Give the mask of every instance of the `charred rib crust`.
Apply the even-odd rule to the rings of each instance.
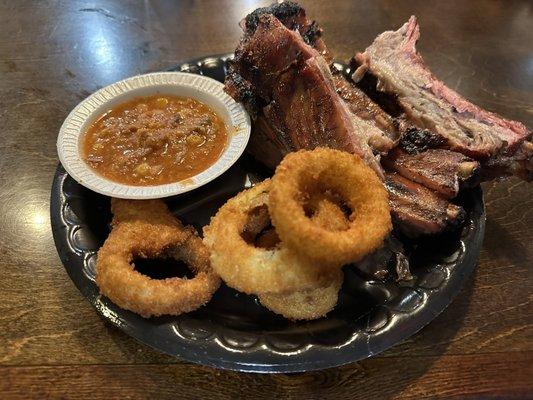
[[[305,10],[298,4],[289,1],[257,9],[245,17],[244,22],[244,30],[247,35],[252,35],[258,27],[261,16],[265,14],[272,14],[289,29],[294,30],[298,30],[306,43],[313,46],[321,36],[322,30],[315,21],[308,21],[306,17]]]
[[[273,4],[267,7],[258,8],[245,17],[245,33],[249,35],[253,34],[257,28],[260,16],[266,14],[272,14],[279,20],[284,23],[297,15],[303,11],[302,7],[291,1],[287,2]],[[292,27],[288,27],[289,29],[293,29]]]
[[[230,63],[228,74],[229,79],[226,80],[225,91],[231,96],[239,102],[241,102],[254,119],[261,107],[260,100],[255,94],[249,82],[245,80],[237,71],[236,73],[231,61]]]
[[[402,134],[399,145],[407,154],[416,154],[432,148],[437,148],[443,145],[444,141],[442,137],[424,129],[419,129],[415,127],[408,127]]]
[[[311,22],[311,23],[303,33],[302,36],[305,42],[310,45],[314,45],[317,39],[321,37],[322,31],[319,27],[315,20]]]

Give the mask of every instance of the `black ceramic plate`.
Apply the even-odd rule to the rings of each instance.
[[[337,307],[326,317],[315,321],[293,323],[262,308],[254,297],[241,294],[223,285],[207,305],[195,312],[177,317],[144,318],[121,309],[100,295],[94,281],[96,253],[108,235],[111,216],[109,199],[80,186],[59,166],[55,175],[51,196],[51,217],[54,239],[60,257],[68,273],[80,291],[105,319],[129,335],[159,351],[193,362],[220,368],[256,372],[301,372],[337,366],[372,356],[411,336],[437,316],[452,300],[474,268],[483,238],[485,217],[481,188],[476,188],[464,193],[458,201],[467,210],[467,222],[461,230],[415,243],[407,243],[414,281],[399,283],[390,278],[385,281],[374,280],[353,268],[345,267],[345,279]],[[227,199],[243,188],[263,179],[269,173],[246,154],[225,174],[198,190],[166,200],[170,207],[180,219],[200,229]],[[203,74],[219,80],[224,80],[226,57],[210,57],[177,66],[174,70]],[[155,274],[169,273],[173,267],[166,266],[165,273],[158,269]]]

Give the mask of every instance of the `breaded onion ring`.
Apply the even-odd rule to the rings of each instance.
[[[271,249],[257,247],[245,240],[242,233],[250,227],[250,212],[268,203],[268,195],[272,181],[268,179],[250,189],[243,191],[223,205],[211,220],[210,225],[204,228],[204,242],[210,251],[211,265],[228,286],[247,294],[268,293],[284,293],[320,287],[328,282],[331,273],[324,270],[332,270],[331,265],[326,268],[320,268],[315,261],[309,261],[307,257],[290,250],[282,243]],[[264,223],[263,216],[258,216],[260,223]]]
[[[341,270],[332,276],[332,281],[324,287],[294,292],[287,294],[258,294],[258,298],[264,307],[291,320],[309,320],[321,318],[334,308],[338,299],[338,295],[343,279],[343,274]],[[305,205],[306,211],[314,222],[329,230],[343,230],[348,228],[349,222],[337,200],[327,192],[313,195]],[[260,233],[255,241],[258,246],[271,247],[280,240],[274,228]],[[256,223],[255,228],[261,231],[263,227]]]
[[[311,197],[304,207],[305,212],[314,223],[322,227],[331,231],[340,231],[348,229],[350,221],[338,203],[331,196],[321,193]]]
[[[303,150],[288,154],[276,169],[269,196],[268,207],[272,222],[281,240],[290,248],[319,262],[328,262],[334,265],[355,262],[381,245],[385,237],[391,229],[391,221],[387,193],[382,183],[375,173],[358,156],[333,149],[319,148],[309,151]],[[350,212],[348,229],[340,231],[327,229],[311,220],[305,213],[303,202],[310,194],[319,191],[330,191],[339,196]]]
[[[262,305],[268,309],[288,319],[295,320],[309,320],[321,318],[333,309],[337,303],[339,291],[343,281],[343,274],[340,269],[332,280],[327,286],[320,288],[312,289],[305,291],[299,291],[288,294],[259,294],[258,298]]]
[[[112,209],[115,214],[111,233],[98,253],[96,272],[96,281],[102,294],[121,307],[146,317],[164,315],[177,315],[195,310],[209,301],[220,284],[220,280],[210,267],[208,251],[194,229],[185,227],[175,219],[162,201],[137,201],[113,199]],[[132,263],[135,257],[144,258],[155,258],[170,257],[184,261],[195,274],[193,279],[171,278],[160,280],[152,279],[134,270]]]
[[[255,241],[256,246],[258,247],[262,247],[268,249],[274,248],[274,247],[278,245],[280,241],[278,236],[274,228],[270,228],[272,229],[267,230],[264,232],[259,234]]]
[[[175,218],[163,201],[159,200],[150,200],[140,201],[111,198],[111,211],[113,215],[112,226],[116,226],[118,223],[122,222],[145,221],[154,224],[161,224],[166,225],[170,224],[182,228],[184,228],[180,221]]]

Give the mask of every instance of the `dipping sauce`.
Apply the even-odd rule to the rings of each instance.
[[[82,155],[86,163],[102,176],[120,183],[139,186],[150,186],[175,182],[189,178],[203,171],[215,163],[226,146],[228,133],[224,122],[210,107],[193,99],[164,95],[155,95],[135,99],[119,105],[102,116],[89,127],[83,138]]]

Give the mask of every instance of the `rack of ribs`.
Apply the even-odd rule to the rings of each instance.
[[[465,212],[451,201],[462,188],[477,183],[483,177],[513,173],[523,176],[531,157],[531,133],[520,123],[506,120],[478,108],[443,86],[427,69],[414,49],[414,43],[418,38],[418,25],[412,20],[398,31],[384,33],[363,53],[357,55],[353,61],[358,67],[352,78],[341,73],[335,68],[332,55],[322,38],[322,31],[315,21],[310,21],[302,7],[292,2],[286,2],[255,10],[239,23],[244,32],[226,76],[225,89],[233,98],[244,104],[254,120],[254,129],[248,150],[261,162],[273,169],[286,153],[300,149],[310,149],[321,146],[339,149],[357,154],[382,178],[388,190],[395,228],[411,236],[438,233],[461,224]],[[396,47],[401,56],[408,51],[419,76],[435,85],[434,89],[413,91],[409,74],[393,63],[410,62],[407,56],[400,60],[392,60]],[[434,104],[423,108],[428,100]],[[394,73],[400,76],[393,80]]]
[[[508,120],[494,113],[484,110],[465,99],[436,78],[426,65],[423,59],[416,49],[416,44],[420,36],[420,31],[416,17],[412,16],[399,30],[381,33],[364,52],[356,54],[354,60],[358,67],[353,74],[354,81],[359,81],[369,74],[374,78],[375,85],[364,85],[372,90],[384,93],[396,101],[397,106],[415,126],[432,131],[441,137],[443,141],[442,146],[480,161],[484,177],[491,178],[498,175],[516,175],[530,181],[533,176],[533,164],[531,157],[533,153],[532,133],[523,123]]]

